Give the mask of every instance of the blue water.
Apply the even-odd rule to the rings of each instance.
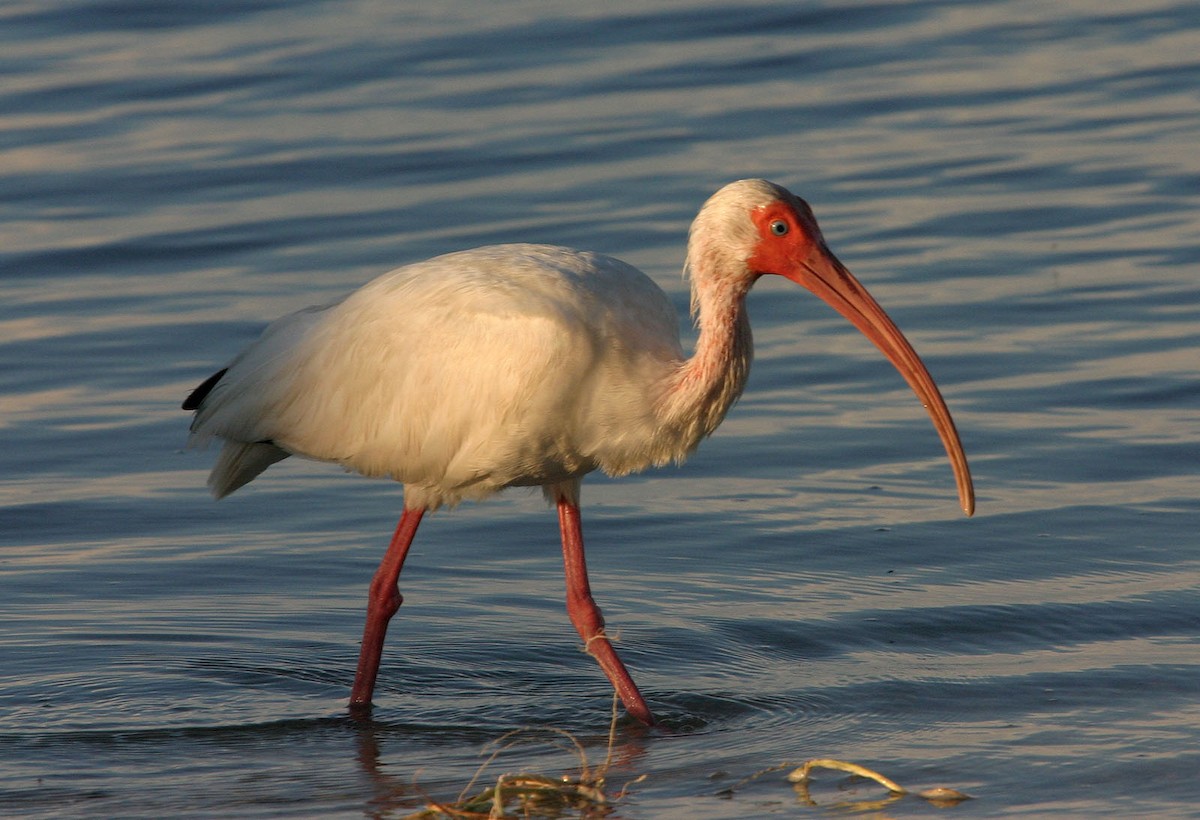
[[[781,762],[835,756],[873,767],[910,788],[947,785],[974,795],[950,816],[1200,817],[1200,493],[1200,9],[1188,2],[633,3],[109,2],[13,2],[0,5],[0,814],[7,816],[402,816],[464,787],[488,742],[525,724],[569,730],[602,760],[611,704],[608,682],[582,650],[564,612],[556,521],[537,495],[515,492],[426,520],[400,582],[406,601],[391,631],[372,721],[352,722],[345,712],[368,582],[401,508],[399,487],[291,459],[219,505],[203,489],[214,453],[187,451],[182,397],[280,314],[338,296],[396,264],[499,240],[549,242],[613,253],[647,270],[686,312],[680,269],[686,228],[703,199],[730,179],[765,175],[809,199],[834,250],[885,305],[924,357],[952,408],[975,472],[980,511],[963,519],[941,448],[917,401],[876,351],[824,305],[782,282],[762,282],[750,298],[758,353],[746,396],[687,466],[584,485],[592,587],[663,730],[619,724],[611,783],[646,775],[618,805],[618,817],[928,816],[937,810],[916,797],[878,807],[879,789],[823,775],[811,806],[778,774],[737,781]],[[572,753],[537,744],[509,751],[493,771],[569,771]]]

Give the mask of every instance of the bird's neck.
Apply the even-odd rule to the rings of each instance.
[[[661,418],[666,425],[675,428],[683,446],[689,452],[715,430],[742,392],[747,380],[753,353],[752,335],[744,301],[748,286],[740,287],[735,283],[726,291],[709,292],[695,298],[699,335],[693,356],[682,364],[674,374],[661,406]]]

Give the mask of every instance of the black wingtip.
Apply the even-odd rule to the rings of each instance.
[[[192,391],[183,402],[181,406],[183,410],[190,411],[196,410],[213,388],[227,372],[228,368],[224,368],[209,377]]]

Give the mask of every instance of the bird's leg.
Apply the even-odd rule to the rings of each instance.
[[[566,587],[566,597],[568,614],[585,643],[586,650],[594,656],[611,682],[629,714],[648,725],[654,725],[655,721],[643,697],[605,634],[603,617],[591,594],[586,565],[579,507],[561,496],[557,503],[563,546]]]
[[[405,508],[385,555],[370,584],[367,613],[356,676],[350,699],[351,708],[364,707],[370,704],[377,676],[388,623],[400,607],[403,599],[397,587],[398,579],[408,550],[425,510]]]

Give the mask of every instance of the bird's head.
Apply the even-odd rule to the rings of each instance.
[[[687,265],[694,279],[693,308],[701,309],[705,290],[743,295],[761,275],[779,275],[811,291],[857,327],[891,362],[910,385],[930,415],[950,459],[955,475],[961,506],[968,516],[974,512],[974,493],[967,460],[950,414],[931,375],[909,342],[866,289],[830,251],[809,205],[786,189],[765,180],[751,179],[730,183],[713,195],[705,204],[691,227]]]

